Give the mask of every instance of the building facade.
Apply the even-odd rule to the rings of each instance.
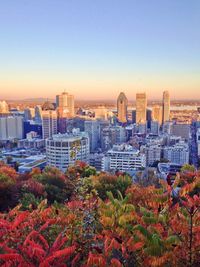
[[[172,146],[170,146],[164,147],[163,152],[164,159],[167,159],[169,162],[181,165],[188,164],[189,162],[189,147],[187,143],[181,142],[176,144]]]
[[[77,131],[78,132],[74,132],[71,134],[62,134],[54,135],[50,138],[46,139],[46,149],[47,165],[56,167],[62,171],[66,171],[67,168],[71,165],[72,165],[78,160],[86,162],[90,161],[89,160],[89,138],[87,133],[83,132],[79,132]]]
[[[126,123],[127,121],[127,112],[128,104],[128,100],[123,92],[121,92],[118,97],[117,102],[117,111],[118,121],[122,123]]]
[[[170,120],[170,96],[168,91],[164,91],[163,94],[163,100],[162,115],[162,122],[163,124],[168,121]]]
[[[133,147],[125,144],[121,145],[114,145],[112,149],[108,151],[103,159],[103,170],[106,171],[116,171],[129,172],[142,168],[146,167],[146,159],[145,154],[141,154],[138,150],[133,149]]]
[[[0,140],[5,141],[5,140],[22,139],[23,137],[23,117],[19,116],[6,116],[4,117],[0,117]]]
[[[137,93],[136,96],[136,123],[138,124],[142,124],[146,123],[146,119],[147,105],[147,100],[146,93]]]

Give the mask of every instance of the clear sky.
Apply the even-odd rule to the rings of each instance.
[[[146,91],[150,99],[160,98],[163,90],[169,90],[172,98],[200,98],[200,0],[0,0],[0,98],[52,97],[64,89],[75,95],[79,99],[115,99],[120,91],[124,91],[129,99],[135,99],[135,92]]]

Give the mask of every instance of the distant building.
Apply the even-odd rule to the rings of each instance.
[[[94,109],[95,114],[95,118],[97,119],[106,120],[108,119],[108,112],[107,108],[103,106],[100,106]]]
[[[87,119],[83,118],[76,117],[68,119],[66,121],[66,132],[70,133],[74,128],[78,128],[81,130],[79,131],[84,131],[85,127],[84,124],[85,126],[85,120]]]
[[[143,147],[144,152],[146,155],[146,162],[147,166],[152,166],[155,162],[159,162],[161,158],[162,147],[160,145],[156,145],[152,144],[153,145],[147,145]]]
[[[146,112],[147,126],[147,127],[149,130],[151,126],[152,116],[152,110],[151,109],[147,109]]]
[[[26,138],[27,133],[32,132],[36,132],[38,136],[42,137],[42,124],[40,123],[35,122],[37,121],[31,120],[29,121],[24,121],[23,124],[23,130],[24,128],[23,132],[24,132],[23,138]]]
[[[30,172],[35,168],[37,168],[44,169],[46,165],[46,156],[44,155],[39,155],[35,156],[32,156],[28,157],[21,162],[19,167],[18,168],[18,172],[21,173],[26,173]]]
[[[103,159],[103,170],[106,171],[115,171],[130,172],[136,170],[140,168],[146,167],[146,158],[144,154],[142,154],[137,150],[136,150],[132,148],[134,147],[123,144],[125,145],[115,145],[112,149],[108,151]]]
[[[184,139],[189,140],[190,136],[190,125],[188,124],[174,124],[173,123],[172,128],[171,134],[175,136],[179,136],[183,138]]]
[[[34,121],[39,124],[42,124],[42,107],[38,105],[35,107],[35,116]]]
[[[141,124],[139,123],[143,124],[146,123],[146,118],[147,102],[146,93],[137,93],[136,96],[136,123]]]
[[[181,165],[188,164],[189,162],[189,147],[187,143],[181,142],[172,146],[166,147],[164,147],[163,152],[164,152],[163,154],[165,159],[169,160],[169,162]]]
[[[64,92],[61,94],[56,96],[56,105],[58,113],[59,118],[69,118],[74,117],[74,96],[67,93],[68,92]]]
[[[118,97],[117,102],[117,111],[118,121],[122,123],[126,123],[127,121],[127,112],[128,104],[128,100],[123,92],[121,92]]]
[[[24,121],[26,121],[33,120],[35,116],[35,109],[33,108],[28,108],[24,109]]]
[[[197,129],[197,133],[196,135],[197,137],[196,136],[197,140],[198,152],[198,154],[199,158],[200,156],[200,128]]]
[[[90,152],[95,152],[100,146],[100,124],[98,120],[86,120],[84,126],[84,131],[88,133],[90,142]]]
[[[47,165],[56,167],[62,171],[66,171],[66,170],[69,166],[74,164],[77,160],[82,160],[80,161],[88,162],[89,158],[89,139],[88,134],[84,132],[80,132],[76,130],[71,134],[62,134],[54,135],[46,140],[46,147]]]
[[[136,123],[136,110],[134,110],[136,109],[132,110],[132,123]]]
[[[160,126],[162,123],[162,107],[158,105],[154,105],[156,106],[153,106],[152,111],[152,120],[155,121],[159,122]]]
[[[0,140],[3,141],[17,139],[22,139],[23,137],[23,117],[19,116],[7,116],[5,117],[0,117]]]
[[[49,138],[50,137],[58,132],[57,127],[57,112],[52,110],[42,111],[42,127],[43,139]]]
[[[42,129],[43,139],[45,139],[50,137],[53,135],[58,133],[57,122],[57,113],[53,104],[48,101],[44,103],[42,107]]]
[[[40,149],[45,147],[45,141],[46,140],[42,139],[35,137],[34,137],[32,138],[22,139],[18,141],[18,148],[30,149],[34,148],[35,149]]]
[[[58,132],[62,133],[66,133],[67,123],[67,119],[72,118],[75,116],[74,107],[74,96],[67,93],[68,92],[64,92],[61,94],[56,96],[56,104],[58,116]]]
[[[171,135],[172,133],[172,128],[174,123],[169,121],[166,121],[163,125],[162,130],[164,134],[168,134]]]
[[[103,170],[103,165],[102,167],[104,154],[103,153],[99,154],[100,153],[93,153],[95,154],[90,154],[89,157],[89,162],[90,166],[91,166],[95,168],[96,168],[97,171],[99,171]]]
[[[160,129],[160,125],[158,121],[151,121],[151,125],[150,130],[151,134],[158,135],[159,135]]]
[[[100,138],[101,147],[102,151],[106,151],[110,149],[115,144],[120,144],[126,142],[127,139],[126,134],[126,130],[124,127],[120,126],[110,126],[106,127],[101,131]]]
[[[162,114],[163,112],[162,118],[162,122],[163,124],[168,121],[170,120],[170,96],[168,91],[164,91],[163,94],[163,103]]]
[[[6,101],[0,101],[0,115],[5,114],[9,114],[9,107]]]
[[[147,123],[140,123],[137,125],[138,131],[139,134],[143,134],[143,135],[147,133]]]

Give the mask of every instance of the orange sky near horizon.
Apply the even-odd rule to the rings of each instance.
[[[0,82],[0,99],[6,99],[10,100],[32,98],[55,98],[55,96],[65,90],[67,92],[74,95],[76,99],[81,100],[116,99],[121,90],[127,95],[127,96],[130,101],[135,99],[136,92],[146,92],[148,99],[161,99],[164,90],[168,90],[170,93],[171,99],[200,99],[200,81],[197,79],[188,79],[183,76],[181,83],[174,79],[170,81],[157,80],[150,77],[150,79],[137,79],[131,81],[116,79],[106,79],[100,78],[98,79],[94,78],[90,80],[77,80],[73,82],[68,80],[64,81],[54,80],[52,78],[48,80],[35,79],[19,78],[15,80]]]

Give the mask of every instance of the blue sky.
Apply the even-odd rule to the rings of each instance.
[[[150,98],[159,98],[166,89],[170,91],[172,98],[193,98],[200,97],[200,0],[120,0],[4,0],[0,0],[0,98],[39,97],[51,97],[62,90],[65,89],[79,98],[89,99],[94,98],[104,99],[109,98],[115,98],[120,90],[125,91],[128,97],[134,99],[136,91],[146,91]]]

